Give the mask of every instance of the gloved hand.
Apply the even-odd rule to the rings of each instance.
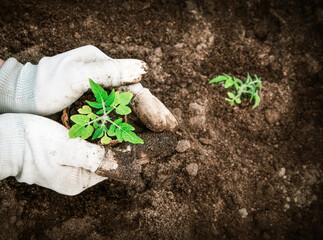
[[[97,83],[105,87],[117,87],[136,83],[140,81],[142,74],[146,73],[146,64],[140,60],[132,59],[112,59],[94,46],[88,45],[51,57],[43,57],[37,66],[30,63],[23,65],[13,58],[9,58],[0,69],[0,113],[32,113],[45,116],[58,112],[75,102],[82,94],[90,88],[88,79],[91,78]],[[141,84],[136,84],[136,86],[129,87],[128,91],[132,91],[134,95],[134,100],[135,104],[134,111],[149,128],[154,131],[170,130],[171,132],[177,125],[176,120],[166,107],[150,93],[148,89],[143,88]],[[144,115],[141,111],[145,111]]]
[[[74,195],[105,179],[95,174],[98,169],[108,170],[113,169],[117,171],[119,167],[111,152],[106,153],[103,148],[80,139],[69,139],[67,129],[57,123],[42,117],[26,114],[2,114],[0,118],[0,180],[10,176],[15,176],[17,180],[46,187],[63,194]],[[113,60],[98,49],[92,46],[86,46],[52,57],[44,57],[37,66],[29,63],[22,65],[14,59],[8,59],[0,69],[0,112],[23,112],[47,115],[60,111],[71,104],[83,94],[89,87],[88,77],[105,87],[119,86],[140,81],[141,75],[145,73],[145,63],[138,60]],[[132,86],[128,86],[126,90],[133,92],[134,111],[149,128],[156,131],[169,130],[174,130],[177,125],[177,121],[165,106],[146,89],[138,83]]]

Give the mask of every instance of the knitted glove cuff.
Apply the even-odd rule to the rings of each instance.
[[[20,63],[14,58],[9,58],[0,69],[0,113],[13,113],[18,112],[22,113],[26,112],[31,113],[36,113],[35,94],[35,85],[37,70],[37,66],[30,63],[24,65]]]

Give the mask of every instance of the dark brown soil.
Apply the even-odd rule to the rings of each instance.
[[[5,59],[12,56],[23,62],[37,63],[44,55],[51,56],[87,44],[94,44],[113,58],[138,58],[147,62],[150,69],[143,82],[177,117],[180,123],[181,140],[189,140],[190,145],[181,144],[176,150],[183,151],[183,146],[189,146],[185,152],[176,152],[150,162],[144,166],[140,182],[128,184],[111,180],[105,181],[75,197],[64,196],[37,186],[18,183],[13,177],[0,182],[0,239],[322,239],[322,172],[321,163],[323,154],[322,119],[322,49],[323,5],[317,0],[283,1],[252,0],[242,1],[172,1],[168,0],[128,1],[99,0],[93,1],[10,1],[0,0],[0,56]],[[253,111],[250,105],[230,107],[224,99],[226,93],[223,88],[209,85],[208,80],[222,72],[240,77],[255,73],[264,80],[260,106]]]

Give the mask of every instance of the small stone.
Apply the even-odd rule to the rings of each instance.
[[[265,117],[268,122],[268,123],[273,124],[274,124],[278,121],[280,117],[279,113],[275,110],[267,109],[265,112]]]
[[[312,201],[317,201],[318,199],[319,198],[315,195],[312,196]]]
[[[286,171],[286,169],[284,167],[280,169],[279,174],[278,172],[279,177],[283,177],[285,175]]]
[[[75,38],[80,39],[81,37],[81,35],[77,32],[75,32],[74,35]]]
[[[307,201],[305,196],[303,195],[299,195],[298,200],[299,203],[303,205],[305,205]]]
[[[201,105],[195,102],[194,103],[190,103],[189,106],[189,112],[194,114],[201,115],[205,115],[205,110],[204,106]]]
[[[188,140],[180,140],[177,145],[176,147],[176,151],[182,153],[188,150],[191,146],[190,141]]]
[[[201,137],[200,139],[199,137],[199,141],[204,145],[213,145],[214,143],[212,139],[205,138]]]
[[[162,51],[160,47],[156,48],[154,52],[156,56],[160,58],[160,57],[164,56],[163,55]]]
[[[290,197],[286,197],[286,201],[289,202],[290,202]]]
[[[239,213],[242,218],[246,218],[248,215],[248,213],[246,209],[244,208],[243,208],[239,210]]]
[[[199,168],[197,163],[191,163],[186,166],[186,171],[187,171],[189,175],[194,176],[196,176],[198,172],[198,168]]]
[[[288,210],[289,208],[290,210],[290,205],[289,204],[285,204],[284,207],[284,209]]]

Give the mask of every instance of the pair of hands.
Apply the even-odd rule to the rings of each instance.
[[[67,195],[75,195],[105,179],[95,173],[104,170],[118,171],[118,161],[111,150],[105,152],[104,148],[81,139],[69,139],[67,129],[56,122],[38,115],[46,116],[60,111],[69,106],[90,88],[88,79],[91,78],[104,87],[119,87],[119,91],[128,91],[133,93],[133,110],[145,125],[153,131],[174,130],[177,125],[177,121],[167,108],[161,102],[139,83],[147,68],[145,63],[139,60],[131,59],[112,59],[97,48],[91,45],[79,48],[51,57],[43,57],[36,66],[29,63],[22,65],[13,58],[9,58],[0,69],[0,113],[6,113],[0,115],[0,180],[12,175],[19,181],[42,186]]]

